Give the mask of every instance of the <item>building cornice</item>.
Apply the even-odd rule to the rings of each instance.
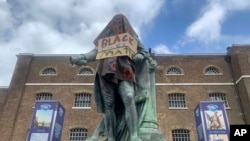
[[[25,83],[26,86],[90,86],[94,85],[94,83]]]
[[[156,83],[156,86],[223,86],[234,85],[234,83]]]
[[[230,83],[231,82],[227,83],[157,83],[154,85],[159,86],[227,86],[234,85],[234,83]],[[95,84],[93,83],[27,83],[24,85],[29,86],[92,86]]]
[[[235,83],[238,84],[241,80],[246,78],[250,78],[250,75],[241,75],[237,80]]]
[[[172,57],[177,56],[198,56],[199,58],[199,56],[203,57],[206,56],[204,57],[211,56],[224,56],[228,55],[225,53],[197,53],[195,54],[154,54],[154,56],[158,56],[162,57],[167,56],[172,56],[170,57],[174,56]]]

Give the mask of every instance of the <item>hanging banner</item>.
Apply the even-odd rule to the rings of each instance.
[[[59,103],[57,103],[57,108],[55,112],[56,117],[55,119],[53,128],[52,133],[53,137],[52,135],[52,140],[50,141],[61,141],[61,136],[63,125],[64,118],[65,112],[65,110],[63,106]]]
[[[52,137],[53,139],[53,141],[60,141],[61,132],[62,128],[65,110],[61,105],[59,102],[53,101],[47,102],[43,101],[45,102],[36,102],[32,120],[31,123],[30,131],[27,140],[30,141],[52,141]]]
[[[229,141],[229,139],[230,133],[228,120],[224,104],[224,102],[200,102],[196,108],[195,109],[195,117],[197,132],[198,137],[198,141]]]
[[[131,58],[137,53],[137,40],[132,37],[129,33],[123,33],[117,35],[104,38],[98,40],[98,48],[97,46],[98,52],[96,58],[96,59],[100,59],[112,57],[119,56],[127,56]]]

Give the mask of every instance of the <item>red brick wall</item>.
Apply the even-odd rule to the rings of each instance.
[[[69,139],[69,129],[78,127],[87,128],[89,137],[93,133],[102,115],[96,112],[96,106],[94,101],[93,88],[94,76],[81,76],[77,75],[81,67],[71,65],[69,61],[69,56],[64,55],[58,56],[45,56],[19,55],[8,93],[8,97],[2,111],[2,116],[0,120],[0,125],[5,128],[0,129],[1,135],[0,141],[7,141],[25,140],[31,121],[36,94],[42,92],[48,92],[53,94],[52,100],[57,100],[66,108],[65,118],[62,132],[62,141]],[[209,93],[216,92],[225,93],[230,107],[227,111],[229,122],[233,124],[244,124],[243,117],[239,102],[239,96],[233,83],[234,79],[230,69],[230,65],[225,60],[226,55],[175,55],[171,56],[153,56],[158,63],[156,70],[156,95],[159,130],[166,136],[167,140],[171,140],[171,130],[179,128],[190,130],[191,140],[197,140],[196,130],[194,116],[194,109],[199,101],[206,101],[209,97]],[[237,48],[228,52],[232,57],[232,63],[236,78],[244,74],[248,74],[250,65],[242,66],[250,62],[245,61],[249,56],[250,51],[242,49],[245,55],[241,59],[241,52]],[[168,93],[185,93],[187,109],[168,109]],[[91,94],[91,109],[73,109],[74,99],[74,94],[80,92],[86,92]],[[249,102],[249,86],[250,82],[245,80],[238,84],[239,86],[241,97],[245,99],[244,103]],[[40,73],[42,69],[49,66],[54,67],[57,71],[57,75],[53,76],[41,76]],[[204,75],[204,71],[207,66],[216,66],[222,73],[222,75]],[[166,75],[166,71],[170,66],[175,66],[181,69],[184,74],[176,76]],[[87,65],[95,70],[97,62],[92,62]],[[32,85],[32,84],[42,83],[45,85]],[[245,113],[248,109],[245,104]],[[235,52],[239,52],[235,56]],[[243,70],[238,70],[238,68]]]

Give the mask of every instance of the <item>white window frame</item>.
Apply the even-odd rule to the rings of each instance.
[[[74,100],[74,104],[72,108],[73,109],[91,109],[91,94],[87,93],[76,93],[75,96]]]
[[[219,68],[214,66],[210,66],[206,67],[206,68],[204,72],[204,75],[222,75],[222,74]],[[211,70],[208,70],[209,69]],[[213,70],[212,71],[212,69],[213,69]]]
[[[88,133],[88,129],[84,128],[72,128],[74,129],[70,129],[69,140],[70,141],[85,141],[87,137]]]
[[[210,93],[209,96],[209,101],[220,101],[224,102],[225,108],[229,109],[230,107],[228,103],[226,94],[224,93],[217,92],[215,93]]]
[[[40,74],[42,76],[56,76],[57,74],[57,70],[53,67],[47,67],[43,69],[42,70]]]
[[[36,96],[36,101],[51,101],[52,99],[53,94],[45,92],[41,92],[43,93],[37,93]]]
[[[85,76],[93,76],[94,74],[94,72],[92,68],[88,67],[84,67],[80,69],[78,74],[76,75]],[[81,72],[83,71],[88,72],[86,73],[82,72],[84,73]],[[91,72],[91,73],[87,73],[89,72]],[[86,69],[88,70],[83,70]]]
[[[190,130],[184,129],[176,129],[172,130],[172,140],[175,141],[191,141],[190,136]]]
[[[166,75],[183,75],[183,73],[181,69],[177,67],[169,67],[166,72]]]
[[[172,93],[168,95],[168,101],[169,109],[187,109],[186,99],[185,94],[181,93]]]

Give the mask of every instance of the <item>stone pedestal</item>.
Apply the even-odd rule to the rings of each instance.
[[[162,133],[155,129],[142,129],[146,131],[140,131],[139,133],[139,137],[144,141],[166,141],[166,139],[162,134]]]

